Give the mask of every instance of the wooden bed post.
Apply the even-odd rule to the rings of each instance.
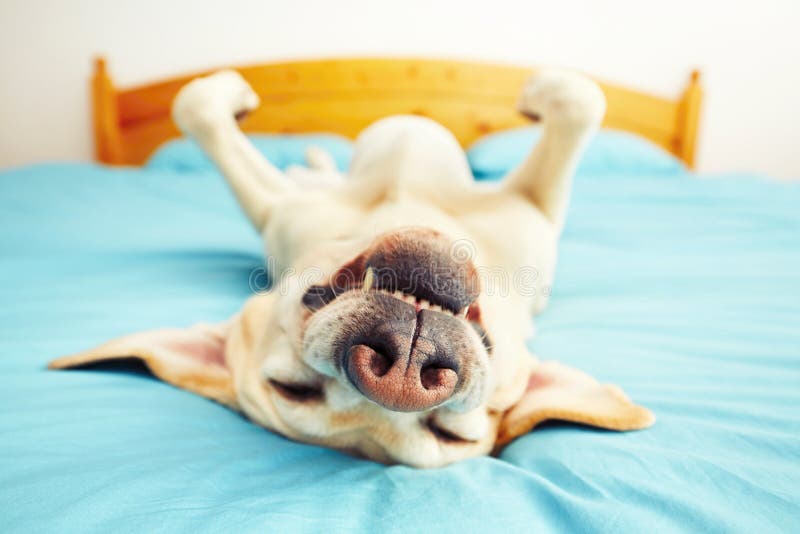
[[[116,92],[106,69],[105,57],[99,56],[94,60],[94,72],[92,80],[92,90],[93,124],[95,147],[95,157],[97,161],[110,164],[125,164],[118,114]]]
[[[678,143],[678,148],[680,157],[691,169],[695,169],[695,161],[701,104],[702,102],[702,89],[700,83],[700,71],[694,69],[690,76],[689,82],[682,95],[679,106]]]

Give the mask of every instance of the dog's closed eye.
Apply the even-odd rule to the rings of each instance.
[[[295,402],[316,402],[324,399],[324,393],[322,387],[317,385],[297,384],[280,382],[274,379],[270,379],[269,383],[281,396],[288,400]]]
[[[446,443],[459,444],[474,443],[474,441],[459,436],[448,430],[441,427],[430,417],[424,424],[429,431],[439,440]]]

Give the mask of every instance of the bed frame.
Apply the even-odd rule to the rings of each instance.
[[[503,65],[445,60],[376,58],[372,59],[337,59],[272,63],[236,68],[256,90],[263,105],[242,122],[245,132],[274,133],[331,132],[353,138],[371,122],[390,114],[415,114],[432,118],[449,128],[464,147],[485,134],[523,125],[529,122],[515,111],[515,103],[522,85],[531,72],[531,68]],[[116,88],[108,72],[106,60],[96,58],[92,86],[96,159],[106,164],[141,165],[161,143],[180,135],[170,117],[171,101],[180,87],[203,72],[141,86],[123,89]],[[702,94],[699,71],[693,71],[681,95],[675,99],[663,98],[600,82],[609,104],[603,126],[632,132],[651,140],[693,167]]]

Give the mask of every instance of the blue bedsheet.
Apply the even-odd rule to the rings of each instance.
[[[651,430],[621,434],[553,423],[516,441],[498,458],[478,458],[437,470],[382,466],[327,449],[294,443],[259,428],[225,408],[152,379],[137,368],[58,372],[44,370],[48,360],[135,330],[226,318],[249,296],[248,274],[263,263],[260,244],[218,175],[110,169],[89,165],[44,165],[0,172],[0,532],[304,531],[473,532],[651,531],[740,532],[798,531],[800,527],[800,187],[747,178],[697,179],[680,173],[654,176],[580,176],[577,180],[551,305],[538,319],[533,349],[544,359],[558,359],[622,386],[636,401],[653,409],[659,420]]]

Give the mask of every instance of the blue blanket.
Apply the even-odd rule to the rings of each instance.
[[[530,347],[544,359],[558,359],[620,386],[659,417],[652,430],[623,434],[552,423],[512,443],[499,458],[477,458],[438,470],[387,467],[318,447],[294,443],[258,427],[221,406],[155,380],[135,366],[64,372],[46,371],[46,361],[135,330],[223,319],[237,310],[250,293],[247,277],[264,262],[260,244],[219,176],[209,172],[189,174],[158,170],[121,170],[89,165],[41,165],[0,173],[0,472],[0,532],[302,531],[361,532],[469,532],[483,530],[540,532],[799,531],[800,519],[800,187],[751,178],[697,179],[681,172],[653,175],[582,175],[577,178],[551,305],[537,320],[537,335]]]

